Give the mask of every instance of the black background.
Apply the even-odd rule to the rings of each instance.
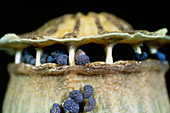
[[[163,2],[156,4],[146,2],[142,1],[138,1],[137,3],[131,3],[131,5],[128,4],[121,1],[123,3],[116,3],[113,1],[110,2],[106,1],[60,1],[56,2],[52,1],[49,0],[45,2],[41,1],[36,2],[30,1],[21,1],[17,0],[9,1],[7,0],[6,2],[0,3],[0,37],[7,33],[12,33],[21,34],[26,32],[31,31],[36,29],[47,21],[58,16],[60,16],[67,13],[71,13],[82,12],[86,15],[89,11],[100,12],[105,11],[111,13],[113,13],[119,17],[120,17],[127,21],[136,29],[153,31],[157,30],[161,28],[168,28],[170,31],[170,19],[169,15],[170,9],[165,2]],[[4,52],[0,50],[0,106],[1,108],[9,77],[6,69],[7,65],[9,62],[13,61],[13,57],[11,57]],[[167,55],[167,60],[169,60],[170,62],[170,56],[169,49],[170,51],[170,47],[169,45],[164,48],[163,53],[164,51]],[[170,82],[170,74],[169,70],[166,76],[166,77],[168,89],[170,89],[168,82]]]

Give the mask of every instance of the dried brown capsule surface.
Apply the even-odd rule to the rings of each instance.
[[[157,111],[155,112],[164,113],[169,112],[169,104],[168,97],[165,85],[164,75],[168,68],[168,63],[155,60],[148,60],[141,63],[134,61],[119,61],[112,64],[107,64],[91,63],[87,65],[83,66],[60,66],[56,64],[49,64],[37,66],[37,67],[24,64],[10,64],[8,67],[11,77],[4,103],[3,112],[6,113],[22,113],[23,111],[27,113],[36,112],[40,112],[44,113],[49,111],[53,103],[57,102],[61,105],[63,101],[67,99],[70,91],[79,89],[87,84],[93,86],[94,90],[93,96],[96,100],[96,104],[95,108],[90,113],[106,112],[115,113],[113,112],[121,113],[125,112],[129,113],[136,112],[147,112],[151,113]]]

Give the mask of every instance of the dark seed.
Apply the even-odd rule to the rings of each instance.
[[[68,56],[65,54],[62,54],[58,55],[57,59],[57,63],[61,65],[67,65]]]
[[[161,52],[158,52],[155,54],[158,60],[162,61],[166,60],[166,55],[165,54]]]
[[[141,61],[145,61],[147,58],[147,53],[146,52],[142,52],[142,54],[136,53],[136,60]]]
[[[24,55],[22,59],[22,61],[23,61],[28,64],[35,65],[35,58],[33,58],[33,56],[28,54],[26,55]]]
[[[21,58],[21,62],[33,65],[35,65],[35,59],[33,54],[35,54],[35,52],[33,48],[26,48],[25,50],[24,48]]]
[[[79,109],[79,104],[72,99],[68,99],[68,101],[67,99],[65,103],[64,101],[63,107],[65,111],[71,111],[73,113],[78,113]]]
[[[53,61],[53,60],[52,56],[48,56],[47,59],[47,63],[52,63]]]
[[[53,55],[52,53],[53,61],[55,63],[57,63],[57,59],[60,54],[61,53],[56,53],[55,51]]]
[[[40,61],[42,64],[47,62],[48,53],[45,53],[41,56]]]
[[[27,64],[30,64],[30,62],[33,58],[33,56],[28,54],[29,55],[26,55],[24,56]]]
[[[58,103],[54,103],[51,110],[50,109],[50,113],[60,113],[61,112],[60,105]]]
[[[87,63],[90,63],[90,59],[89,58],[87,55],[81,55],[77,57],[76,62],[77,65],[83,65]]]
[[[30,60],[29,64],[34,65],[35,65],[35,59],[34,58]]]
[[[93,87],[90,85],[85,85],[84,88],[84,98],[88,98],[87,99],[93,95]]]
[[[77,103],[82,103],[83,101],[83,95],[81,91],[78,90],[74,90],[70,92],[69,96],[70,98],[75,100]]]
[[[89,100],[88,98],[86,105],[85,103],[84,111],[89,112],[94,109],[94,108],[96,104],[96,102],[94,98],[93,97],[89,97]]]

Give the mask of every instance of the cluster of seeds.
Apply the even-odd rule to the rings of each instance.
[[[67,65],[68,63],[68,57],[66,49],[65,50],[62,46],[58,45],[53,46],[55,47],[49,49],[49,48],[46,49],[40,59],[41,64],[46,63],[56,63],[62,65]]]
[[[92,97],[93,93],[93,87],[90,85],[85,85],[84,88],[84,95],[81,91],[77,90],[74,90],[70,92],[69,96],[70,98],[64,102],[62,106],[65,111],[67,112],[78,113],[80,111],[82,103],[85,101],[83,100],[87,100],[87,101],[83,107],[84,107],[82,111],[81,109],[82,113],[83,111],[88,112],[92,111],[94,108],[96,104],[96,102],[94,98]],[[59,105],[60,104],[54,103],[52,109],[51,108],[50,113],[60,113],[61,111],[61,109]]]
[[[157,51],[156,53],[152,54],[148,51],[147,52],[146,46],[144,50],[143,49],[141,54],[140,55],[137,51],[135,54],[135,52],[131,45],[127,44],[118,44],[116,45],[115,45],[112,52],[113,62],[121,60],[131,60],[144,61],[149,58],[156,59],[162,61],[166,60],[166,56],[164,53]],[[67,49],[64,45],[56,44],[45,48],[44,49],[43,53],[41,56],[40,60],[41,64],[48,63],[56,63],[62,65],[68,65],[68,53]],[[89,51],[92,51],[90,48],[80,48],[82,49],[78,49],[75,54],[75,64],[78,65],[84,65],[88,63],[90,63],[90,61],[95,61],[97,60],[93,58],[97,56],[95,54],[92,56]],[[35,48],[33,53],[33,48],[29,47],[31,48],[28,48],[24,49],[21,58],[21,62],[33,65],[35,65],[35,54],[36,56]],[[91,53],[94,53],[95,50],[94,50]],[[85,50],[86,52],[86,53],[84,52]],[[92,46],[91,44],[90,47]],[[101,52],[101,47],[100,50]],[[142,50],[142,47],[141,48]]]
[[[33,65],[35,65],[35,58],[32,53],[32,48],[26,48],[28,49],[24,49],[23,52],[22,56],[21,57],[21,62]]]
[[[153,53],[151,57],[154,59],[158,59],[160,61],[165,61],[166,59],[166,55],[163,53],[158,51],[158,53],[157,51],[154,55]],[[142,54],[136,53],[136,58],[135,56],[136,60],[140,61],[144,61],[148,58],[148,54],[146,52],[142,52]]]

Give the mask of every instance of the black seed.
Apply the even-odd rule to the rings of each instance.
[[[41,56],[40,61],[42,64],[47,62],[47,57],[49,56],[48,53],[45,53]]]
[[[33,56],[28,54],[24,56],[27,64],[30,64],[30,62],[33,58]]]
[[[77,65],[83,65],[87,63],[90,63],[90,59],[89,58],[87,55],[81,55],[77,57],[76,62]]]
[[[35,57],[34,59],[35,55],[34,57],[35,51],[35,49],[33,48],[29,48],[31,47],[24,49],[21,57],[21,62],[33,65],[35,65]]]
[[[50,113],[60,113],[61,112],[60,105],[58,103],[54,103],[51,110],[50,109]]]
[[[78,113],[79,109],[79,104],[72,99],[68,99],[68,101],[67,99],[65,103],[64,101],[63,107],[65,111],[71,111],[73,113]]]
[[[52,54],[53,60],[54,61],[52,62],[57,63],[57,59],[60,53],[53,52],[55,53]]]
[[[65,46],[57,45],[52,45],[54,46],[50,46],[44,49],[44,52],[45,56],[42,55],[41,58],[42,58],[41,62],[44,63],[57,63],[61,65],[66,65],[68,60],[67,49],[65,49]]]
[[[84,98],[88,98],[87,99],[93,95],[93,87],[90,85],[85,85],[84,88]]]
[[[147,53],[146,52],[142,52],[142,54],[136,53],[136,60],[141,61],[145,61],[147,58]]]
[[[33,65],[35,65],[35,60],[32,55],[28,54],[23,56],[25,57],[22,59],[25,63]],[[25,62],[24,60],[25,58]]]
[[[29,64],[34,65],[35,65],[35,59],[34,58],[30,60]]]
[[[69,96],[70,98],[75,100],[77,103],[82,103],[83,101],[83,95],[81,91],[78,90],[74,90],[70,92]]]
[[[68,56],[65,54],[59,54],[57,58],[57,63],[61,65],[67,65]]]
[[[52,63],[53,61],[53,60],[52,56],[48,56],[47,59],[47,63]]]
[[[156,54],[155,54],[158,60],[162,61],[166,60],[166,55],[164,53],[160,52],[156,52]]]
[[[94,109],[94,108],[96,104],[96,102],[94,98],[93,97],[89,97],[89,100],[88,98],[86,105],[85,103],[84,111],[89,112]]]

